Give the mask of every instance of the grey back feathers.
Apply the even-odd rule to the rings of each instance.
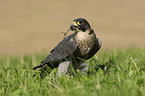
[[[77,46],[77,45],[74,39],[75,34],[76,33],[72,34],[69,36],[63,39],[50,53],[50,55],[48,55],[48,56],[43,62],[42,60],[42,64],[44,64],[48,62],[53,62],[63,60],[65,58],[67,58],[71,53],[72,55],[75,50],[76,52]]]

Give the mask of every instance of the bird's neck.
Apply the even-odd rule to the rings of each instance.
[[[96,38],[96,36],[93,30],[94,29],[89,29],[85,31],[86,32],[80,31],[76,32],[76,36],[75,37],[78,41],[78,42],[83,40],[87,40],[92,38]]]
[[[90,35],[95,35],[94,31],[92,31],[94,30],[90,28],[85,31],[80,31],[82,30],[78,31],[75,32],[77,37],[81,38],[85,38]]]

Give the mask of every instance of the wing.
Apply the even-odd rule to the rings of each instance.
[[[100,39],[98,38],[96,38],[95,44],[93,48],[88,54],[88,56],[86,60],[89,59],[97,53],[101,47],[102,44]]]
[[[72,52],[75,52],[77,48],[77,45],[74,38],[75,34],[76,33],[72,34],[62,40],[50,53],[50,55],[48,55],[44,61],[42,61],[40,65],[35,67],[34,69],[33,67],[34,70],[43,66],[43,65],[51,62],[51,63],[59,61],[61,61],[66,58],[72,54],[74,53]]]

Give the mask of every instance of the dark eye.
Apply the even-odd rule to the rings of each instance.
[[[78,23],[82,24],[84,22],[81,21]]]

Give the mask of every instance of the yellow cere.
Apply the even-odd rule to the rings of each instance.
[[[78,26],[76,22],[74,22],[72,23],[76,26]]]

